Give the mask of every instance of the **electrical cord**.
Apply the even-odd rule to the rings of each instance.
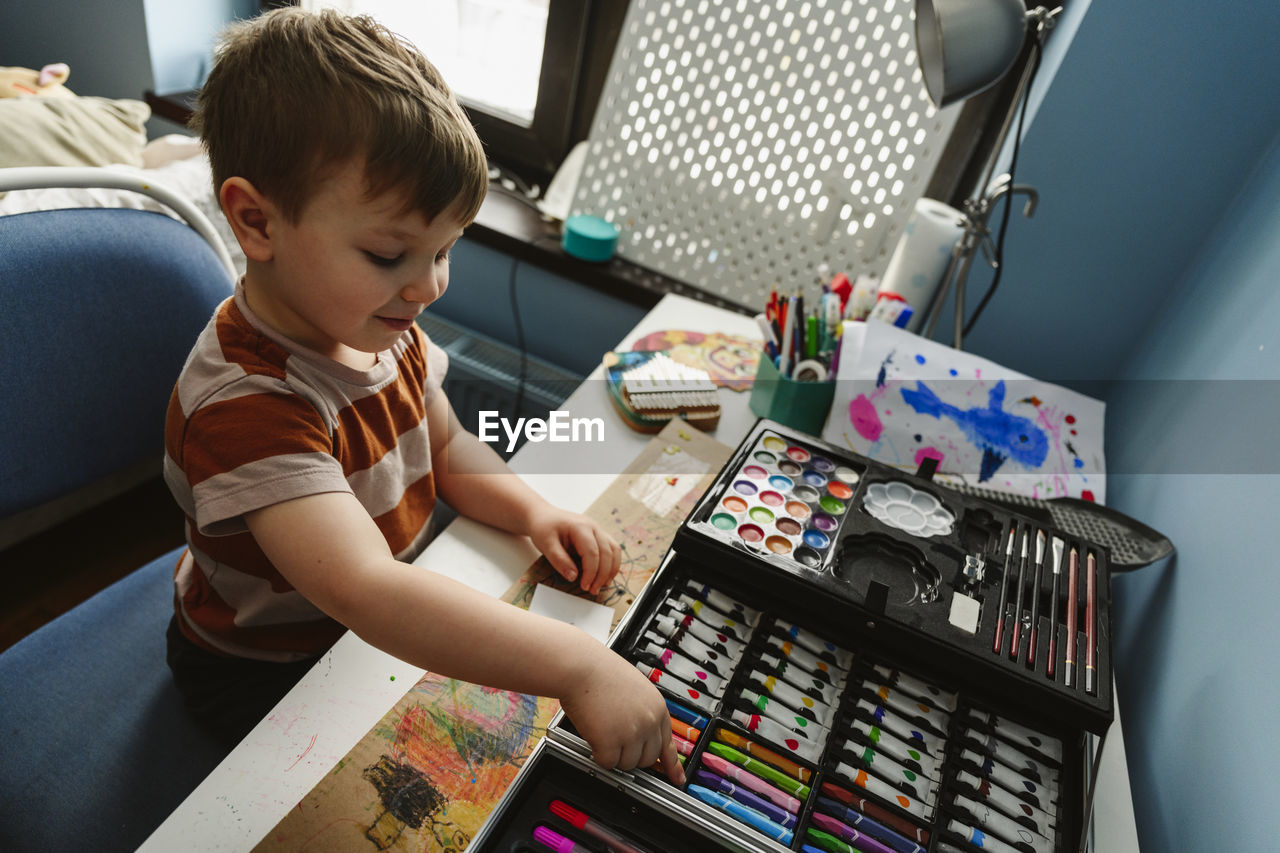
[[[1004,270],[1004,244],[1012,207],[1014,194],[1011,190],[1005,194],[1003,210],[995,250],[995,270],[990,284],[962,331],[964,338],[969,335],[998,287]],[[1038,41],[1032,42],[1031,70],[1019,114],[1018,124],[1014,138],[1009,171],[1009,184],[1011,189],[1016,170],[1024,124],[1032,86],[1040,65],[1041,55],[1041,47]]]

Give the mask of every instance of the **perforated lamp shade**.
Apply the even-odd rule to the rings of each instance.
[[[917,0],[915,11],[916,40],[920,64],[930,99],[940,108],[976,94],[998,81],[1010,68],[1020,52],[1026,33],[1027,10],[1022,0]]]

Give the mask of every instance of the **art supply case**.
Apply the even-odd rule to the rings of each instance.
[[[686,787],[679,791],[652,770],[623,773],[599,769],[565,715],[559,715],[469,849],[541,853],[552,848],[533,840],[536,827],[545,825],[589,850],[613,850],[550,812],[551,799],[566,801],[651,853],[690,850],[948,851],[1007,850],[1052,853],[1080,848],[1092,782],[1087,732],[1104,734],[1112,718],[1109,583],[1106,550],[994,505],[878,463],[763,419],[751,431],[681,528],[665,560],[611,637],[610,646],[646,672],[669,700],[673,728],[684,735]],[[1010,528],[1033,544],[1043,530],[1047,553],[1040,574],[1036,655],[1028,666],[1035,552],[1032,544],[1024,567],[1019,544],[1006,559]],[[1067,564],[1071,547],[1076,548],[1077,661],[1072,688],[1065,681]],[[1053,540],[1063,541],[1053,677],[1048,676]],[[953,625],[952,600],[960,593],[979,603],[975,631]],[[1085,630],[1087,563],[1093,566],[1091,629]],[[994,652],[1001,585],[1005,599],[1001,653]],[[1084,661],[1093,659],[1092,693],[1085,689]],[[1018,659],[1010,660],[1014,623],[1019,626]],[[1097,645],[1091,657],[1083,646],[1088,633]],[[1021,567],[1021,602],[1013,587]]]

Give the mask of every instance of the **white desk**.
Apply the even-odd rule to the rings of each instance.
[[[248,850],[261,840],[387,712],[424,672],[374,648],[348,632],[154,833],[140,849],[146,852]],[[645,446],[650,438],[628,429],[612,409],[603,381],[603,371],[599,367],[561,406],[573,417],[602,417],[605,421],[605,441],[591,444],[526,443],[510,466],[552,503],[583,512]],[[530,542],[459,517],[429,547],[417,562],[495,596],[503,594],[538,556]],[[1094,816],[1097,853],[1138,853],[1121,729],[1117,718],[1104,755]],[[750,318],[677,296],[666,296],[616,347],[624,350],[644,334],[666,329],[684,329],[759,338],[758,328]],[[754,422],[746,394],[721,389],[722,417],[714,438],[736,447]]]

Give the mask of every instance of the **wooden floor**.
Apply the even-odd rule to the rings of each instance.
[[[0,562],[7,587],[0,599],[0,651],[156,557],[183,544],[183,516],[163,482],[157,476],[114,500],[0,552]]]

